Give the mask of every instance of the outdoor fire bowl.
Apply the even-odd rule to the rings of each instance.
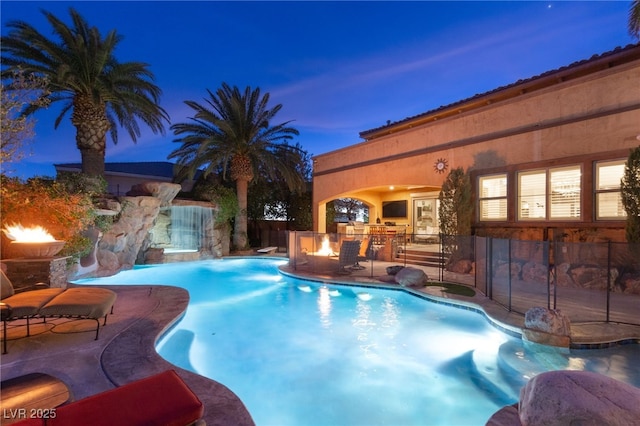
[[[11,245],[15,252],[19,257],[30,258],[40,258],[53,257],[61,251],[66,242],[55,240],[56,241],[34,242],[12,241]]]

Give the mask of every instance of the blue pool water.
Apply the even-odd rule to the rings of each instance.
[[[538,350],[523,346],[522,341],[497,330],[481,314],[434,303],[400,291],[322,284],[281,275],[276,268],[284,261],[261,258],[206,261],[139,267],[108,278],[76,281],[85,284],[168,284],[186,288],[192,298],[183,318],[158,341],[158,353],[172,363],[225,384],[243,400],[257,425],[483,425],[498,408],[517,401],[519,390],[529,377],[543,371],[555,369],[582,369],[599,372],[640,387],[640,373],[636,361],[640,356],[640,345],[629,345],[603,350],[573,351]]]

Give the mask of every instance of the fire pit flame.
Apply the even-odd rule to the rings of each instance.
[[[27,228],[19,224],[17,225],[13,225],[7,226],[2,230],[9,239],[20,242],[49,242],[56,241],[54,237],[45,229],[41,226],[36,226],[29,228]]]
[[[52,257],[62,250],[66,241],[58,241],[47,231],[42,226],[35,226],[27,228],[19,224],[15,225],[5,226],[2,230],[7,237],[11,240],[11,245],[15,250],[19,256],[29,258],[35,258]]]
[[[321,247],[318,251],[317,254],[323,256],[329,256],[333,254],[333,250],[331,249],[330,242],[328,236],[325,235]]]

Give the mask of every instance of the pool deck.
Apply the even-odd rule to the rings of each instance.
[[[182,315],[188,304],[188,292],[175,286],[110,286],[118,295],[113,315],[109,315],[107,325],[101,328],[99,340],[94,340],[95,322],[58,320],[32,324],[32,337],[16,338],[18,334],[25,335],[24,327],[9,328],[8,353],[0,357],[0,376],[4,380],[35,372],[46,373],[61,379],[70,389],[73,400],[77,400],[168,369],[175,369],[205,405],[204,419],[207,425],[254,425],[253,421],[241,401],[226,387],[214,381],[176,367],[161,358],[154,349],[155,340]],[[480,310],[499,326],[516,331],[523,325],[524,316],[508,311],[477,292],[473,298],[443,292],[441,287],[428,287],[412,292],[420,292],[441,302],[458,304]],[[366,269],[344,275],[332,270],[308,272],[301,268],[281,267],[283,273],[316,281],[368,286],[397,287],[397,284],[381,282],[387,276],[386,268],[391,263],[377,262]],[[640,338],[640,327],[609,323],[572,324],[572,342],[592,344]],[[431,278],[435,271],[423,268]],[[0,424],[9,424],[8,419],[0,419]]]

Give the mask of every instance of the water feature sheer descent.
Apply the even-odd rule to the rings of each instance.
[[[203,247],[207,235],[212,233],[215,224],[214,219],[213,209],[200,206],[195,206],[188,205],[184,206],[171,206],[170,211],[170,223],[169,228],[171,247],[183,250],[198,250]]]
[[[281,276],[277,270],[278,261],[270,259],[226,259],[142,267],[107,278],[77,281],[82,284],[167,284],[181,286],[189,291],[191,302],[185,315],[158,343],[157,351],[170,362],[223,383],[241,398],[259,425],[361,425],[390,424],[481,425],[499,408],[516,401],[520,387],[533,375],[553,369],[567,369],[595,371],[637,386],[640,382],[640,373],[634,363],[640,354],[638,344],[602,350],[571,351],[567,353],[526,348],[521,341],[494,329],[480,314],[432,303],[399,291],[328,285]]]

